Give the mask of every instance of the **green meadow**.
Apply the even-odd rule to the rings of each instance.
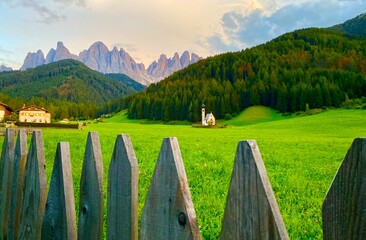
[[[104,193],[106,205],[108,168],[117,134],[122,133],[129,134],[132,142],[139,165],[139,217],[141,217],[142,210],[163,138],[173,136],[178,138],[201,233],[204,239],[218,239],[220,234],[227,193],[229,187],[234,158],[237,145],[240,140],[255,139],[258,145],[288,232],[291,239],[322,239],[322,232],[321,205],[334,176],[354,138],[366,136],[366,110],[329,110],[319,114],[302,117],[284,117],[273,110],[261,107],[257,107],[248,109],[233,119],[222,123],[231,125],[226,128],[195,128],[187,124],[179,125],[171,125],[138,120],[130,121],[122,113],[102,122],[88,124],[84,130],[65,130],[43,129],[48,182],[50,179],[57,143],[61,141],[70,142],[71,156],[75,196],[79,197],[79,184],[87,135],[89,131],[98,131],[100,140],[104,164]]]

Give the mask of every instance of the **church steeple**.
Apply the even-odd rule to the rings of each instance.
[[[201,108],[202,109],[201,112],[202,115],[201,116],[202,120],[201,118],[202,122],[202,126],[203,126],[207,125],[205,119],[205,105],[203,102]]]

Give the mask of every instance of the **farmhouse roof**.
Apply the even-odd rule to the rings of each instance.
[[[13,110],[7,105],[1,102],[0,103],[1,107],[2,106],[7,110],[11,112],[13,112]]]
[[[48,113],[48,111],[44,108],[33,105],[29,105],[31,106],[27,106],[22,108],[18,110],[17,111],[17,112],[24,111],[44,111]]]

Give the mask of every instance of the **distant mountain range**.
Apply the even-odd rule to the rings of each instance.
[[[24,70],[66,59],[71,59],[80,61],[92,69],[102,73],[121,73],[125,74],[136,81],[144,85],[148,85],[161,80],[175,72],[184,68],[191,64],[196,62],[202,58],[196,54],[185,51],[180,58],[178,53],[174,54],[173,58],[168,58],[163,53],[160,57],[159,60],[155,61],[146,69],[143,63],[138,63],[124,50],[122,48],[119,50],[115,47],[110,51],[106,45],[101,42],[97,42],[91,45],[88,49],[83,51],[78,55],[73,54],[66,48],[62,42],[58,42],[56,49],[51,49],[45,57],[43,52],[40,50],[28,53],[20,70]]]
[[[0,65],[0,72],[7,72],[12,71],[14,70],[10,67],[8,67],[4,65]]]

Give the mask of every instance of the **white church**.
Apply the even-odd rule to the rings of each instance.
[[[202,126],[214,126],[216,124],[215,119],[215,118],[212,112],[206,115],[206,108],[204,104],[203,103],[201,109],[202,122]]]

